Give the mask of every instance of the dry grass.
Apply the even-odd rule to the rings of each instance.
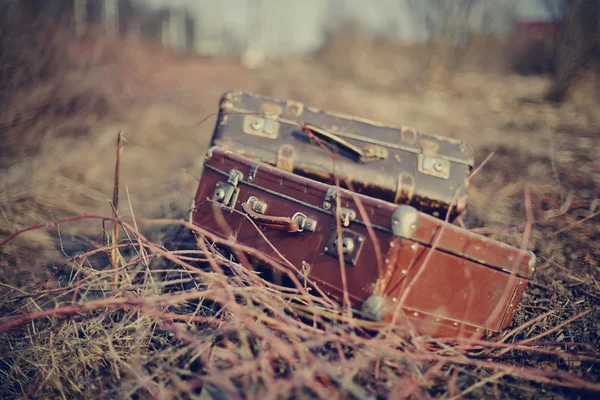
[[[129,223],[119,222],[128,239],[121,242],[119,269],[96,269],[88,263],[89,252],[69,261],[61,273],[67,280],[61,288],[48,290],[42,285],[33,292],[14,296],[4,305],[16,314],[0,323],[0,332],[7,335],[4,390],[9,395],[40,396],[107,395],[169,397],[190,397],[204,387],[227,397],[273,398],[294,394],[302,396],[367,398],[372,395],[384,396],[419,397],[442,390],[450,395],[479,391],[484,385],[473,380],[473,375],[485,379],[501,393],[515,391],[526,397],[528,389],[542,383],[546,389],[575,388],[600,391],[600,386],[557,368],[515,367],[515,360],[543,359],[547,362],[588,367],[599,361],[594,350],[588,345],[572,343],[567,351],[556,348],[552,341],[562,326],[552,320],[553,313],[545,313],[533,328],[524,324],[490,342],[470,341],[453,342],[417,337],[409,341],[401,330],[391,330],[386,335],[371,336],[367,321],[342,319],[342,308],[307,307],[308,303],[324,304],[322,299],[301,293],[298,288],[278,287],[242,265],[232,263],[209,247],[205,239],[216,240],[214,236],[190,225],[185,227],[200,234],[199,251],[167,251],[147,240]],[[111,221],[109,217],[81,216],[87,219]],[[579,323],[584,314],[568,322]],[[150,220],[137,223],[170,223]],[[118,273],[119,279],[115,288],[113,277]],[[99,247],[101,251],[110,252],[110,247]],[[185,285],[189,290],[172,290]]]
[[[342,78],[322,60],[283,62],[252,75],[232,62],[198,60],[173,55],[130,39],[123,41],[97,37],[82,43],[67,41],[52,47],[59,56],[35,74],[34,85],[13,91],[0,116],[3,141],[0,237],[39,223],[44,226],[16,235],[0,246],[1,289],[0,352],[3,397],[192,398],[213,393],[215,398],[449,398],[466,397],[487,398],[592,397],[600,392],[598,304],[600,300],[599,190],[600,172],[596,109],[576,100],[557,109],[539,102],[548,82],[542,79],[457,71],[443,91],[426,87],[411,68],[405,69],[389,55],[407,58],[395,45],[361,46],[361,73]],[[297,287],[276,287],[267,277],[221,256],[208,240],[195,243],[182,221],[158,221],[154,218],[181,218],[191,202],[213,122],[197,124],[216,110],[218,95],[230,87],[256,90],[391,123],[415,125],[423,130],[468,140],[475,148],[478,162],[496,152],[473,181],[467,227],[512,244],[520,244],[526,224],[526,207],[534,211],[530,242],[541,263],[534,281],[526,292],[510,330],[481,342],[453,342],[420,337],[405,339],[400,330],[377,336],[362,320],[340,318],[342,308],[307,307],[323,300],[302,294]],[[119,220],[112,220],[109,201],[113,191],[116,137],[121,129],[126,139],[121,161]],[[120,225],[118,271],[111,270],[110,226],[113,221]],[[33,40],[27,59],[43,59],[48,49]],[[376,76],[387,64],[387,81],[377,85],[364,77]],[[390,62],[373,66],[367,60],[377,60],[377,52],[387,52]],[[388,89],[385,82],[401,82]]]

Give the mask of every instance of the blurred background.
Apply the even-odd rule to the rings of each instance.
[[[370,0],[218,0],[0,0],[0,206],[0,236],[8,235],[13,229],[81,213],[110,214],[117,136],[121,130],[126,138],[121,163],[121,190],[123,215],[156,218],[185,216],[194,195],[221,94],[231,88],[305,102],[313,106],[397,125],[409,125],[430,133],[463,139],[474,147],[478,166],[493,151],[494,155],[472,182],[467,227],[498,231],[524,222],[523,197],[527,187],[537,216],[577,204],[593,209],[600,185],[599,107],[600,2],[587,0]],[[1,248],[2,281],[25,287],[49,272],[55,262],[89,245],[88,233],[98,234],[99,227],[73,224],[61,228],[29,233]],[[516,245],[519,237],[504,233],[503,239]],[[564,246],[547,247],[549,254],[562,253]],[[543,234],[533,232],[533,247]]]

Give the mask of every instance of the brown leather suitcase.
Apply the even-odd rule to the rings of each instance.
[[[535,258],[533,254],[471,232],[421,212],[408,205],[399,205],[362,195],[283,171],[267,164],[254,161],[218,147],[212,147],[207,154],[191,217],[192,223],[221,239],[229,239],[252,248],[261,254],[300,275],[332,298],[342,301],[345,294],[363,318],[388,323],[397,310],[396,322],[408,322],[417,333],[436,336],[472,335],[479,338],[487,332],[496,332],[510,325],[516,307],[535,267]],[[341,234],[338,239],[338,220]]]
[[[336,155],[335,175],[340,178],[340,186],[373,197],[399,204],[407,204],[441,219],[445,219],[450,203],[453,202],[450,220],[464,213],[467,207],[468,185],[465,181],[474,164],[472,149],[467,144],[457,140],[423,133],[412,128],[387,126],[373,121],[319,110],[298,102],[281,100],[239,91],[229,91],[223,95],[220,102],[219,113],[211,144],[230,150],[251,159],[273,165],[280,169],[329,184],[335,184],[333,176],[332,153]]]

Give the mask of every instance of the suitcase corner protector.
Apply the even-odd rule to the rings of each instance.
[[[220,148],[220,146],[212,146],[210,147],[209,147],[206,153],[205,157],[205,161],[206,161],[212,158],[214,150],[218,148]]]
[[[383,315],[385,303],[385,299],[383,297],[375,295],[371,295],[362,303],[361,311],[364,317],[373,321],[379,322],[383,322]]]
[[[394,236],[411,240],[418,227],[419,217],[419,212],[414,207],[406,205],[400,205],[394,212],[392,215],[392,219],[391,223]]]

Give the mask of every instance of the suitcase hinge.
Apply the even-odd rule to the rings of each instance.
[[[248,181],[251,182],[255,180],[258,170],[259,166],[264,163],[258,162],[253,162],[250,167],[248,177]]]
[[[327,210],[331,208],[333,197],[336,191],[336,188],[334,187],[329,187],[326,193],[325,198],[323,204],[323,208]]]
[[[388,158],[388,150],[381,146],[377,146],[373,145],[375,146],[370,146],[366,147],[363,151],[364,151],[363,155],[360,159],[364,162],[368,162],[378,160],[384,160]]]
[[[227,207],[233,208],[236,204],[239,193],[239,189],[237,186],[240,179],[243,179],[243,175],[240,171],[232,170],[229,174],[227,182],[217,182],[213,196],[212,200],[220,203]]]

